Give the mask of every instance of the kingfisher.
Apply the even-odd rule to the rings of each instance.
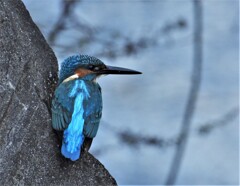
[[[102,75],[115,74],[124,74],[126,75],[141,74],[141,72],[125,68],[109,66],[105,65],[102,61],[97,58],[91,56],[78,54],[78,55],[70,56],[62,62],[59,77],[58,85],[54,93],[54,97],[52,100],[52,127],[57,131],[62,131],[63,134],[62,139],[61,154],[66,158],[75,161],[80,158],[81,150],[88,151],[91,146],[93,138],[96,136],[102,114],[102,101],[101,88],[96,80]]]

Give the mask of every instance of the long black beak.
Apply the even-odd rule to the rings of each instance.
[[[109,66],[105,66],[108,67],[104,69],[99,71],[98,73],[101,74],[112,74],[127,75],[142,74],[141,72],[125,68],[119,67]]]

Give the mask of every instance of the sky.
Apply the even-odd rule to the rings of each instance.
[[[75,17],[66,21],[66,29],[60,33],[54,44],[50,43],[58,59],[60,65],[64,58],[77,53],[93,55],[99,58],[107,64],[131,68],[143,72],[142,76],[109,76],[99,79],[103,95],[103,116],[97,136],[90,151],[95,157],[101,161],[120,185],[142,184],[147,185],[160,185],[165,183],[175,150],[175,145],[167,145],[163,147],[155,145],[145,144],[138,139],[138,145],[132,145],[123,140],[118,133],[130,132],[142,137],[167,140],[176,138],[179,133],[189,90],[193,61],[193,29],[194,21],[192,0],[179,0],[126,1],[122,0],[110,1],[85,0],[75,4],[72,10]],[[239,118],[238,114],[239,90],[239,2],[235,0],[206,0],[202,2],[203,14],[203,58],[202,79],[199,94],[186,149],[181,168],[176,181],[176,185],[238,185],[239,181]],[[62,9],[62,1],[54,0],[50,2],[46,0],[37,1],[23,0],[33,19],[47,40],[58,19]],[[147,47],[141,48],[131,55],[121,52],[125,43],[134,43],[145,40],[149,41]],[[110,57],[101,53],[113,48],[118,50],[117,57]],[[209,133],[199,134],[199,127],[214,124]],[[84,26],[77,28],[73,22],[76,18]],[[92,40],[86,40],[93,29],[94,36]],[[92,28],[86,32],[82,28]],[[108,44],[103,45],[103,41]]]

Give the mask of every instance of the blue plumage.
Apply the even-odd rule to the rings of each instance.
[[[76,80],[75,79],[73,88],[71,90],[68,95],[70,98],[75,97],[74,105],[74,109],[71,122],[68,127],[64,132],[63,138],[63,142],[61,150],[62,154],[67,158],[69,158],[73,161],[77,160],[79,158],[80,154],[81,147],[83,143],[84,139],[83,131],[84,121],[83,115],[84,113],[83,103],[84,99],[88,99],[89,95],[88,90],[87,92],[86,86],[83,80]]]
[[[85,55],[76,55],[68,58],[62,63],[59,78],[58,86],[54,93],[54,97],[52,101],[52,127],[56,130],[63,131],[63,137],[61,151],[63,156],[72,160],[73,161],[79,159],[82,147],[86,145],[86,150],[90,149],[92,139],[96,136],[102,114],[102,104],[101,87],[95,82],[96,78],[103,74],[139,74],[139,72],[128,69],[107,66],[97,58]]]
[[[61,151],[64,156],[74,161],[78,159],[80,155],[81,146],[84,140],[84,136],[91,138],[95,137],[97,132],[101,116],[102,106],[102,99],[100,90],[99,86],[96,82],[79,79],[76,79],[71,81],[61,83],[55,92],[55,96],[52,102],[52,125],[54,129],[59,130],[64,130],[63,137],[63,142]]]
[[[55,130],[63,131],[63,139],[61,151],[64,157],[71,159],[73,161],[77,160],[80,156],[81,147],[84,141],[85,136],[91,138],[95,137],[97,132],[101,116],[102,108],[102,96],[101,98],[100,86],[96,82],[92,81],[97,75],[90,74],[86,76],[77,78],[64,82],[64,80],[71,76],[75,74],[75,70],[79,68],[86,68],[87,64],[91,63],[95,65],[102,65],[103,63],[96,58],[83,55],[76,55],[68,58],[63,62],[61,68],[59,81],[59,85],[55,91],[54,98],[52,101],[52,125]]]

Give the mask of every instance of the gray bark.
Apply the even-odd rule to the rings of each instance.
[[[37,185],[35,184],[48,185],[52,184],[61,185],[66,185],[71,183],[71,185],[116,185],[116,181],[111,176],[101,163],[88,153],[84,153],[79,161],[73,162],[67,160],[62,157],[60,153],[60,142],[51,127],[51,122],[50,101],[56,84],[58,67],[56,58],[52,50],[48,45],[38,28],[33,22],[28,12],[20,0],[0,0],[0,109],[0,185]]]

